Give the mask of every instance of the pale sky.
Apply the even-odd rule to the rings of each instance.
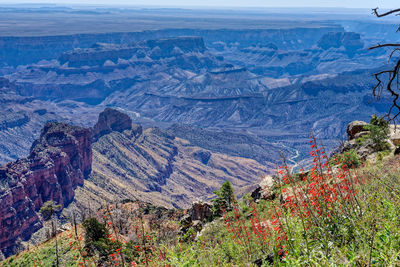
[[[160,6],[173,6],[175,7],[180,6],[185,7],[189,6],[206,7],[335,7],[358,8],[372,8],[376,7],[385,8],[400,8],[400,0],[0,0],[0,4],[36,3],[76,4],[121,5]]]

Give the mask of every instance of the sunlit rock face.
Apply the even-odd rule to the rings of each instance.
[[[42,223],[36,213],[44,202],[51,200],[63,207],[68,205],[74,198],[74,189],[83,185],[85,177],[90,174],[92,162],[91,139],[91,133],[89,129],[58,123],[48,123],[42,130],[40,138],[33,143],[29,157],[0,166],[0,249],[6,257],[13,254],[18,240],[27,240],[37,230],[42,227]]]

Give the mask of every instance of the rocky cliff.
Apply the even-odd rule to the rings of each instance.
[[[52,200],[63,207],[69,204],[74,198],[74,189],[83,185],[84,179],[90,174],[92,161],[91,140],[91,133],[89,129],[82,128],[60,123],[47,123],[43,129],[39,139],[34,142],[27,158],[6,164],[0,167],[0,249],[6,257],[14,253],[18,241],[29,239],[32,233],[42,227],[42,223],[37,213],[44,202]]]
[[[94,125],[92,133],[93,133],[93,138],[95,142],[99,137],[100,137],[106,134],[110,133],[114,131],[121,132],[132,129],[132,121],[130,117],[124,113],[118,111],[110,108],[106,108],[99,116],[98,122]]]
[[[112,202],[127,199],[137,199],[165,207],[187,207],[198,198],[207,199],[213,197],[213,191],[217,189],[227,180],[231,181],[240,196],[253,185],[257,183],[261,174],[271,172],[275,165],[263,165],[251,159],[219,153],[208,149],[201,143],[202,147],[182,138],[175,137],[173,129],[169,131],[157,128],[142,129],[140,125],[132,124],[128,127],[130,120],[127,115],[112,109],[107,109],[99,115],[99,120],[92,131],[97,137],[92,145],[93,149],[93,170],[82,188],[76,190],[75,202],[79,208],[88,208],[88,202],[92,208],[105,201]],[[210,139],[208,143],[213,143],[214,139]],[[98,135],[98,131],[103,133]]]
[[[359,49],[363,48],[364,46],[363,42],[362,42],[360,34],[352,32],[334,32],[336,33],[330,32],[332,33],[328,33],[321,37],[317,44],[321,49],[327,50],[330,48],[338,48],[343,47],[349,54],[353,54]]]

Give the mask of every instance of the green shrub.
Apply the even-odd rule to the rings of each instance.
[[[382,151],[386,151],[390,149],[390,146],[387,140],[389,132],[389,122],[382,117],[376,115],[372,115],[369,125],[364,126],[364,130],[369,131],[369,133],[356,139],[356,142],[360,145],[371,145],[376,152]]]
[[[337,162],[340,162],[340,165],[344,164],[349,168],[355,168],[360,166],[361,164],[361,162],[357,154],[354,149],[351,149],[351,150],[341,153],[343,154],[338,154],[332,157],[329,162],[331,166],[333,166],[337,165]]]
[[[88,219],[83,222],[83,226],[85,230],[85,241],[90,243],[93,242],[99,241],[99,240],[107,238],[107,236],[109,232],[105,225],[101,223],[95,218],[92,218]]]
[[[364,129],[370,132],[369,134],[365,136],[358,139],[357,141],[360,143],[365,143],[366,141],[370,141],[375,151],[385,151],[390,149],[390,145],[388,144],[387,140],[389,133],[389,122],[388,122],[382,117],[378,117],[377,115],[373,115],[370,120],[370,124],[364,126]]]

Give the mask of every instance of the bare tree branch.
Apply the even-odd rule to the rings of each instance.
[[[379,8],[378,7],[374,9],[373,8],[373,12],[378,18],[380,17],[384,17],[390,15],[394,13],[399,13],[400,11],[400,9],[397,9],[391,10],[385,13],[379,14],[378,11]]]
[[[378,83],[373,87],[373,96],[379,99],[382,95],[384,89],[389,92],[392,98],[392,104],[388,111],[386,115],[389,121],[393,121],[400,116],[400,103],[398,103],[400,97],[399,82],[400,58],[399,58],[392,69],[388,70],[384,70],[376,73],[374,75]],[[375,46],[369,48],[370,50],[389,47],[394,48],[389,56],[389,63],[396,51],[400,51],[400,44],[392,43],[387,43],[385,44],[379,44]],[[391,10],[385,13],[379,14],[378,12],[378,8],[374,8],[373,12],[378,18],[387,16],[395,13],[400,14],[400,9]],[[399,26],[398,32],[400,28]]]
[[[376,48],[391,47],[400,47],[400,44],[395,44],[389,43],[391,44],[379,44],[375,46],[369,48],[369,50],[378,49]]]

